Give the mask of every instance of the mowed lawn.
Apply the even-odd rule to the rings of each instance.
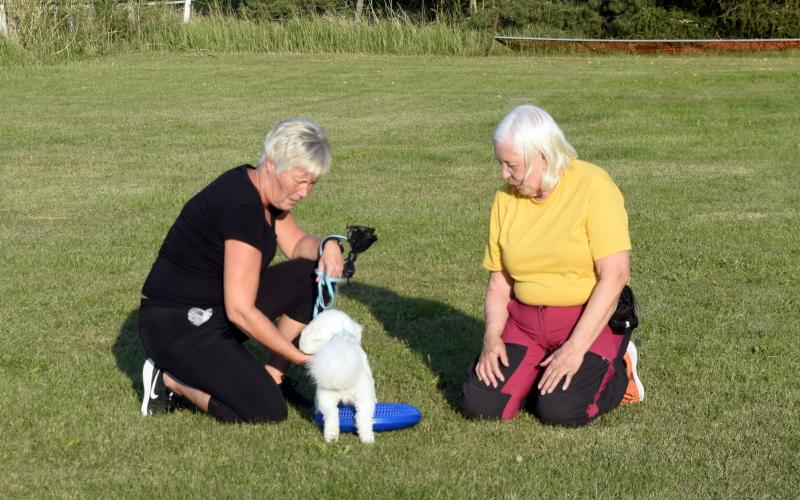
[[[256,55],[130,55],[50,67],[0,67],[0,497],[504,498],[555,497],[795,497],[800,489],[800,196],[800,108],[800,57],[785,55],[663,57],[605,56],[543,56],[500,58]],[[349,223],[374,226],[381,240],[359,259],[355,280],[341,290],[339,306],[365,325],[365,341],[381,401],[404,401],[420,407],[424,419],[413,429],[379,434],[375,446],[364,446],[351,434],[329,447],[307,412],[291,407],[288,421],[275,425],[225,425],[190,410],[148,419],[139,414],[143,354],[137,335],[139,291],[163,237],[185,201],[225,169],[257,160],[265,132],[280,119],[307,116],[326,125],[335,152],[333,171],[295,211],[300,224],[315,234],[341,233]],[[501,184],[490,143],[496,121],[520,102],[541,105],[559,121],[582,158],[605,167],[625,193],[633,242],[633,285],[641,306],[640,373],[648,393],[644,404],[618,409],[582,429],[544,427],[527,413],[508,423],[465,421],[457,411],[464,369],[482,345],[482,296],[488,273],[480,268],[491,198]]]

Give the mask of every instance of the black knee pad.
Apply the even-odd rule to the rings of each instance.
[[[498,387],[494,387],[479,380],[474,370],[480,357],[478,355],[468,369],[466,379],[462,387],[461,406],[464,416],[471,418],[496,419],[500,418],[511,396],[501,392],[506,382],[498,381]],[[505,344],[509,363],[509,367],[500,366],[502,374],[507,381],[522,361],[527,350],[525,346],[514,344]]]
[[[550,425],[573,427],[581,426],[589,423],[589,418],[587,413],[588,403],[585,398],[576,395],[563,392],[554,392],[548,395],[539,396],[537,400],[534,412],[537,418],[543,423]]]
[[[268,405],[262,405],[259,407],[240,409],[238,413],[223,403],[220,402],[212,397],[209,402],[208,413],[212,415],[222,422],[231,423],[262,423],[279,422],[285,420],[288,416],[288,409],[285,402],[281,404],[274,402]]]
[[[609,368],[609,361],[594,353],[588,352],[585,356],[583,362],[571,381],[569,388],[565,391],[561,389],[563,385],[563,379],[552,393],[537,396],[533,410],[535,415],[545,424],[574,427],[587,424],[591,419],[588,414],[589,406],[594,402],[603,379]]]
[[[247,418],[248,419],[243,420],[248,423],[275,423],[280,422],[286,420],[288,416],[288,412],[284,406],[284,412],[272,412]]]
[[[510,397],[508,394],[504,394],[498,389],[491,386],[487,386],[476,378],[473,380],[469,380],[464,383],[462,387],[461,402],[461,408],[464,416],[470,418],[499,419]]]
[[[279,422],[285,420],[288,416],[288,409],[284,400],[280,404],[274,401],[249,413],[241,416],[243,421],[249,423],[262,423]]]

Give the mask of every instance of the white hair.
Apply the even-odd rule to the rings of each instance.
[[[265,165],[268,160],[274,164],[276,176],[280,174],[291,167],[299,168],[316,178],[320,177],[329,171],[332,160],[332,155],[329,143],[324,133],[324,129],[316,123],[302,119],[290,119],[281,122],[274,126],[267,135],[264,142],[264,148],[259,161],[259,167]]]
[[[563,132],[556,122],[544,109],[531,105],[522,105],[515,108],[502,119],[494,131],[493,138],[493,144],[510,143],[513,148],[524,155],[526,164],[526,178],[532,167],[536,154],[541,154],[545,160],[546,168],[539,185],[543,191],[552,191],[557,185],[565,168],[577,157],[576,149],[567,141]]]

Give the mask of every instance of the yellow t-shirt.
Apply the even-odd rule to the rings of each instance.
[[[538,202],[518,194],[510,185],[496,194],[491,211],[488,241],[482,266],[491,271],[505,271],[514,279],[514,296],[525,304],[547,306],[572,306],[586,303],[597,281],[594,265],[594,261],[613,254],[631,249],[627,215],[622,194],[606,172],[593,164],[575,159],[564,172],[555,190],[543,201]]]

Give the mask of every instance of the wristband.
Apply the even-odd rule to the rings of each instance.
[[[321,242],[319,246],[319,254],[321,257],[325,245],[328,241],[332,240],[336,241],[337,245],[338,245],[341,252],[344,253],[344,246],[342,243],[342,241],[347,239],[345,237],[337,235],[332,235],[324,238]]]

